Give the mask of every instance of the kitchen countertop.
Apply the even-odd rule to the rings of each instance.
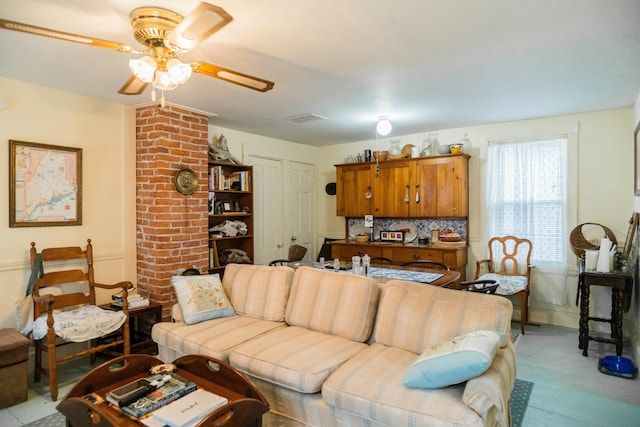
[[[432,248],[443,249],[455,249],[465,247],[468,245],[464,241],[458,242],[442,242],[440,241],[426,245],[420,244],[416,241],[407,243],[403,242],[379,241],[379,240],[371,242],[358,242],[353,239],[346,239],[342,240],[336,240],[329,243],[361,245],[382,246],[407,247]]]

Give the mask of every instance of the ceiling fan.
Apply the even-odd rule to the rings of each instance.
[[[234,19],[223,8],[203,2],[193,11],[185,17],[173,11],[157,7],[142,7],[134,9],[130,15],[134,38],[144,46],[144,50],[137,50],[125,44],[30,25],[0,18],[0,28],[17,31],[116,50],[116,51],[145,55],[138,59],[131,59],[128,64],[133,74],[118,92],[125,95],[134,95],[142,93],[149,84],[154,88],[162,91],[161,103],[164,107],[164,90],[171,90],[187,81],[194,72],[212,77],[262,92],[270,91],[275,86],[273,82],[212,64],[197,61],[186,65],[178,58],[178,54],[187,52],[212,35]],[[151,97],[155,101],[155,89]]]

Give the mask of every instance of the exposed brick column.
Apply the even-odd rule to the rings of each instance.
[[[170,308],[177,301],[170,282],[171,276],[178,275],[191,265],[205,274],[208,263],[208,192],[207,188],[208,174],[208,121],[207,116],[172,106],[162,108],[158,106],[140,107],[136,113],[136,166],[137,275],[137,281],[141,295],[163,305],[163,321],[170,318]],[[184,167],[190,168],[197,174],[198,184],[196,191],[190,195],[181,194],[175,187],[175,174]]]

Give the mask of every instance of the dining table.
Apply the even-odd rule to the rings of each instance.
[[[455,283],[460,279],[461,274],[457,271],[434,269],[421,269],[412,267],[392,265],[382,267],[380,266],[370,267],[368,276],[373,278],[379,283],[384,283],[390,280],[403,280],[427,284],[442,287],[455,287]],[[302,266],[306,266],[323,269],[331,271],[335,271],[333,263],[322,263],[310,261],[294,261],[287,264],[294,269]],[[338,271],[345,273],[353,274],[353,270],[350,264],[342,263]]]

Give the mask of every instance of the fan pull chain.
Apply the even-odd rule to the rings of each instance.
[[[151,98],[152,102],[155,102],[156,100],[156,95],[155,88],[152,89]]]
[[[165,107],[165,101],[164,90],[162,90],[161,93],[161,99],[160,103],[161,107]]]

